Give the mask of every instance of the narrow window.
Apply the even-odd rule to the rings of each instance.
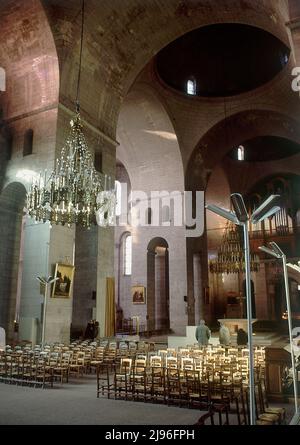
[[[239,146],[237,150],[237,155],[238,161],[244,161],[244,148],[243,146]]]
[[[192,95],[196,95],[196,80],[190,79],[187,82],[187,94]]]
[[[0,91],[4,92],[5,90],[6,92],[6,73],[4,69],[5,68],[0,67]]]
[[[33,131],[32,129],[28,129],[25,133],[24,138],[23,152],[23,156],[31,155],[33,150]]]
[[[146,214],[146,220],[148,225],[151,225],[152,223],[152,210],[150,206],[148,209],[147,207]]]
[[[116,205],[115,212],[116,216],[120,216],[121,214],[121,183],[117,180],[115,181],[116,199]]]
[[[101,152],[97,152],[95,153],[94,164],[95,168],[97,172],[102,173],[102,154]]]
[[[132,236],[130,235],[128,235],[125,240],[124,253],[124,275],[131,275],[132,265]]]
[[[169,222],[170,220],[170,207],[167,205],[166,205],[162,207],[162,220],[163,224],[165,222]]]

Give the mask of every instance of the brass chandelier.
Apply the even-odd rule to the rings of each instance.
[[[245,260],[244,253],[241,242],[241,238],[237,228],[232,222],[228,222],[226,225],[221,245],[218,251],[217,258],[209,261],[209,269],[211,273],[218,274],[224,274],[245,272]],[[257,254],[251,252],[250,257],[250,268],[252,272],[259,272],[259,258]]]
[[[27,213],[37,221],[44,222],[48,221],[52,224],[70,225],[75,224],[87,228],[96,223],[104,225],[112,222],[115,206],[115,192],[112,188],[111,179],[105,175],[101,175],[94,167],[93,158],[90,152],[82,130],[79,101],[79,91],[81,68],[84,15],[84,0],[82,4],[82,16],[80,50],[79,69],[77,85],[76,114],[70,123],[71,127],[70,133],[60,153],[60,158],[56,160],[55,167],[47,178],[47,170],[34,181],[33,180],[27,196]]]

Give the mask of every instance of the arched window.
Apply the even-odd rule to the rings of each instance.
[[[30,155],[32,154],[33,146],[33,131],[32,129],[28,129],[25,133],[24,136],[23,155],[24,156]]]
[[[132,237],[133,236],[129,235],[125,238],[124,249],[124,275],[131,275],[132,267]]]
[[[0,91],[6,91],[6,73],[4,68],[0,67]]]
[[[115,181],[116,199],[116,206],[115,210],[116,216],[120,216],[121,214],[121,183],[117,180]]]
[[[189,79],[187,82],[187,94],[192,95],[196,95],[196,80],[194,79]]]
[[[237,150],[237,157],[238,161],[244,161],[245,159],[245,152],[244,147],[240,145]]]
[[[147,207],[146,214],[146,221],[148,225],[151,225],[152,223],[152,210],[150,206],[148,209]]]
[[[166,205],[162,207],[162,223],[169,222],[170,220],[170,207],[167,205]]]
[[[102,173],[102,153],[100,152],[95,152],[94,165],[97,172]]]

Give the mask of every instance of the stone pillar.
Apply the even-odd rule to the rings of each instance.
[[[155,328],[160,330],[165,328],[166,320],[167,316],[166,309],[166,259],[165,255],[156,255],[155,258]]]
[[[105,327],[106,294],[106,278],[110,277],[114,277],[114,242],[115,244],[114,235],[114,227],[99,227],[98,232],[97,266],[97,285],[96,308],[96,317],[99,324],[99,335],[104,337]],[[101,148],[102,152],[103,173],[109,175],[111,179],[111,186],[114,187],[115,177],[116,152],[115,146],[102,138]]]
[[[203,307],[203,291],[201,271],[201,258],[200,253],[195,253],[193,256],[193,267],[194,287],[195,309],[195,324],[198,325],[200,321],[200,319],[204,318]]]
[[[24,340],[36,342],[40,342],[42,329],[43,299],[44,292],[36,278],[39,276],[46,277],[54,273],[49,266],[50,224],[37,223],[31,218],[27,217],[24,229],[23,267],[22,275],[21,292],[19,320],[20,321],[19,340]],[[50,289],[48,296],[50,300]]]
[[[111,227],[104,227],[98,229],[98,244],[97,267],[97,284],[96,317],[99,322],[100,332],[100,336],[104,336],[105,330],[105,321],[106,299],[106,277],[114,277],[114,229]]]
[[[166,295],[164,307],[165,318],[165,322],[164,327],[169,330],[170,328],[170,291],[169,270],[169,249],[167,248],[165,252],[165,283]]]
[[[48,342],[56,342],[69,343],[70,339],[70,331],[72,318],[73,292],[74,282],[71,289],[71,294],[70,298],[54,298],[50,297],[48,300],[46,316],[45,341]],[[55,268],[56,263],[68,263],[74,266],[75,233],[75,227],[71,228],[60,226],[53,226],[50,233],[49,258],[49,264],[48,269],[50,275],[54,276]]]
[[[156,256],[155,252],[148,250],[147,255],[147,331],[151,331],[155,329],[155,256]]]
[[[7,340],[10,341],[14,338],[14,322],[16,306],[16,301],[18,278],[18,274],[20,254],[20,248],[22,224],[22,213],[24,205],[25,195],[26,191],[23,185],[15,182],[10,184],[4,189],[0,195],[0,284],[0,325],[6,330]]]
[[[76,227],[75,252],[75,274],[74,281],[72,327],[75,335],[85,331],[88,321],[93,318],[93,309],[96,305],[96,300],[95,296],[97,287],[97,266],[98,244],[98,226],[92,226],[89,230],[80,227]]]

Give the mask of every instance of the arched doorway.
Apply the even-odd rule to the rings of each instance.
[[[164,238],[156,237],[149,242],[147,249],[147,327],[147,331],[164,332],[168,331],[170,327],[169,304],[169,255],[168,244]]]

